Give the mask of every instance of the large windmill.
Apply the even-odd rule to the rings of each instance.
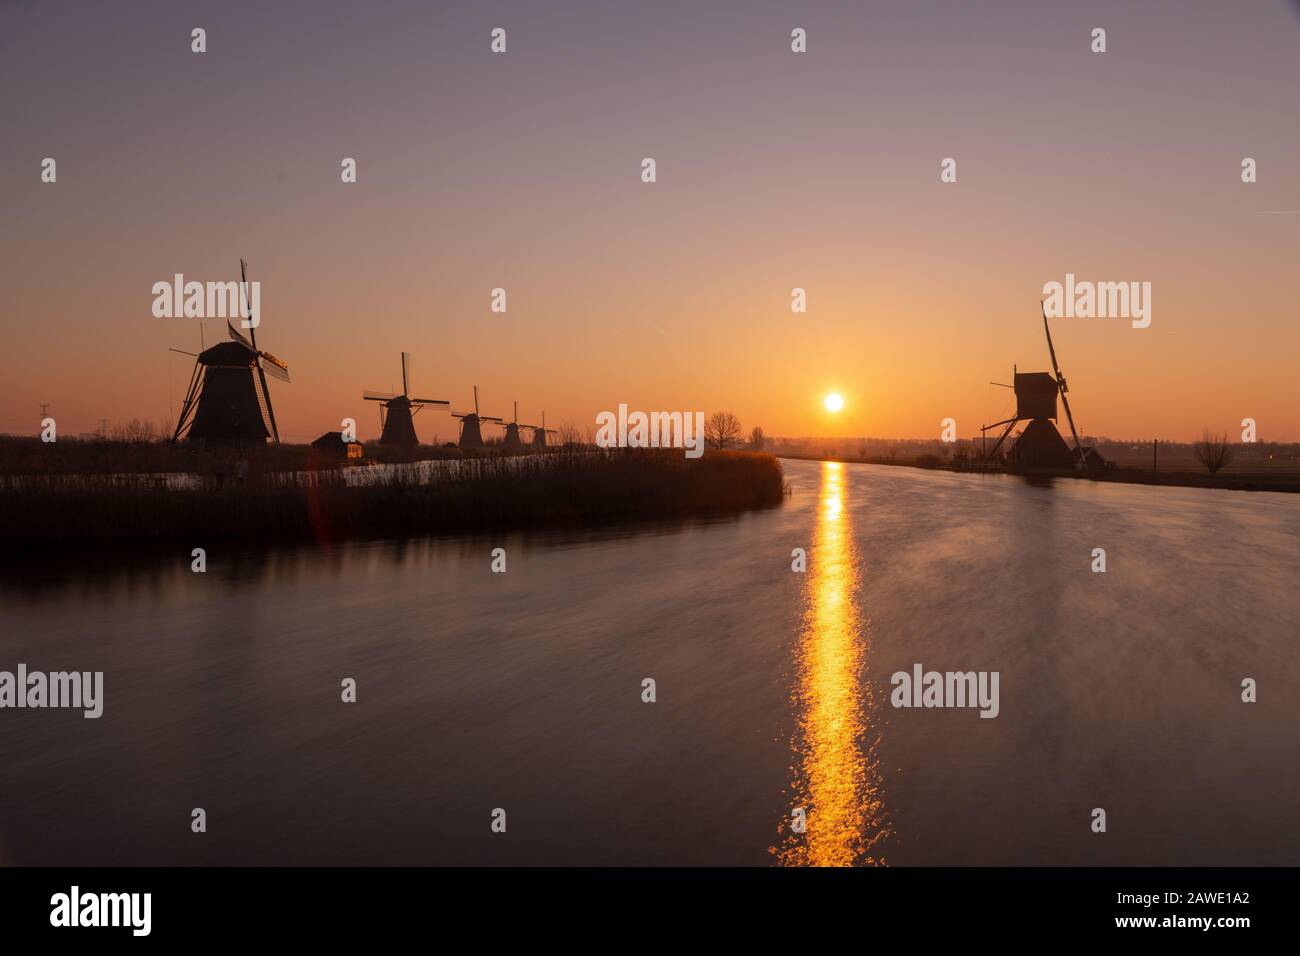
[[[546,434],[554,435],[557,431],[545,428],[545,413],[543,410],[542,415],[542,426],[527,426],[533,428],[532,444],[535,449],[545,449],[547,445]]]
[[[414,398],[409,397],[409,353],[401,352],[403,389],[401,394],[363,391],[363,399],[380,402],[380,416],[382,432],[379,443],[413,448],[419,443],[413,422],[413,415],[427,405],[449,407],[449,401]]]
[[[177,443],[182,437],[198,445],[229,445],[264,444],[268,437],[279,443],[279,436],[266,379],[267,373],[285,383],[289,382],[288,367],[283,361],[257,347],[254,323],[250,323],[249,337],[245,337],[227,320],[229,340],[199,352],[172,441]],[[241,259],[241,292],[245,317],[253,319],[247,289],[246,263]]]
[[[1074,464],[1084,468],[1092,460],[1099,460],[1096,451],[1082,448],[1067,397],[1068,387],[1058,365],[1045,310],[1040,303],[1053,372],[1020,373],[1013,368],[1013,385],[1007,387],[1014,389],[1017,405],[1014,417],[981,428],[982,434],[1006,426],[985,458],[992,458],[1018,422],[1029,421],[1012,447],[1009,456],[1014,464],[1024,467],[1069,467]],[[1058,394],[1064,407],[1074,443],[1073,450],[1068,446],[1053,423],[1058,417],[1056,402]]]
[[[481,430],[481,423],[486,422],[503,423],[502,419],[498,417],[481,416],[479,412],[478,389],[475,384],[474,389],[474,412],[451,412],[452,416],[461,420],[461,430],[459,444],[462,449],[480,448],[484,446]]]

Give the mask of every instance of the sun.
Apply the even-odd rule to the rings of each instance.
[[[824,405],[827,410],[833,413],[838,412],[844,407],[844,401],[841,395],[837,393],[830,393],[824,397]]]

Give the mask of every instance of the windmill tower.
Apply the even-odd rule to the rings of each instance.
[[[199,352],[172,440],[177,443],[182,437],[197,445],[262,445],[269,437],[279,444],[279,437],[266,379],[267,374],[289,384],[288,366],[278,358],[257,348],[254,327],[249,329],[250,337],[245,337],[227,320],[229,340]],[[241,290],[246,304],[251,301],[247,295],[246,263],[241,259]],[[251,318],[251,310],[245,304],[244,312]]]
[[[542,415],[542,426],[527,426],[533,428],[532,445],[536,450],[544,450],[547,446],[546,434],[554,435],[557,431],[545,428],[545,413],[543,410]]]
[[[1086,467],[1090,460],[1101,461],[1094,450],[1082,449],[1067,396],[1068,387],[1058,365],[1046,315],[1043,309],[1043,323],[1054,372],[1020,373],[1013,368],[1013,385],[1009,386],[1014,390],[1017,406],[1014,417],[981,428],[982,434],[1002,426],[1006,427],[985,457],[992,457],[1018,422],[1029,421],[1012,447],[1009,456],[1012,462],[1021,467],[1067,468],[1073,466]],[[1068,446],[1053,423],[1058,417],[1056,401],[1059,394],[1070,426],[1074,444],[1073,450]]]
[[[409,397],[409,353],[401,352],[403,390],[400,395],[370,391],[363,392],[364,400],[379,402],[382,433],[378,443],[385,445],[394,445],[410,448],[419,444],[413,421],[413,415],[427,405],[449,407],[449,401],[413,398]]]
[[[481,416],[479,412],[478,389],[474,385],[474,412],[452,412],[452,416],[461,420],[461,429],[459,445],[462,450],[478,448],[482,448],[484,444],[481,432],[481,423],[486,422],[502,423],[502,418]]]

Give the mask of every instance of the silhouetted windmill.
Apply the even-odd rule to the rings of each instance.
[[[267,374],[289,384],[288,366],[278,358],[257,348],[254,327],[249,328],[250,337],[245,337],[227,320],[229,340],[199,352],[172,441],[177,442],[183,437],[195,444],[264,444],[268,436],[278,443],[279,437],[266,379]],[[252,302],[247,293],[246,263],[241,259],[241,293],[244,303]],[[242,310],[252,320],[251,308],[247,303]]]
[[[535,436],[538,426],[518,423],[518,402],[514,401],[514,417],[512,421],[505,424],[505,434],[502,446],[509,451],[521,452],[524,448],[524,444],[521,439],[519,429],[524,428],[534,429]]]
[[[547,446],[546,435],[549,434],[555,435],[557,431],[545,428],[545,413],[543,410],[542,415],[542,426],[526,426],[533,428],[532,444],[535,449],[543,449]]]
[[[400,395],[373,391],[363,391],[363,399],[380,402],[380,414],[382,433],[378,443],[412,448],[418,444],[418,438],[413,425],[413,415],[426,405],[449,407],[449,401],[413,398],[409,397],[409,353],[401,352],[403,390]]]
[[[1100,461],[1095,451],[1082,449],[1067,397],[1068,387],[1057,362],[1045,310],[1040,304],[1053,372],[1018,373],[1013,366],[1013,385],[992,384],[1013,388],[1018,406],[1013,417],[981,428],[982,434],[1002,426],[1006,426],[993,447],[984,457],[992,457],[1018,422],[1029,421],[1012,448],[1009,456],[1015,464],[1026,467],[1068,467],[1077,459],[1080,466],[1086,466],[1090,459]],[[1074,450],[1069,448],[1053,423],[1058,418],[1056,402],[1058,394],[1062,400],[1074,441]]]
[[[479,412],[478,389],[475,384],[474,389],[474,412],[452,412],[452,417],[460,419],[461,425],[459,444],[462,449],[480,448],[484,446],[481,430],[481,423],[486,422],[503,423],[502,419],[498,417],[481,416]]]

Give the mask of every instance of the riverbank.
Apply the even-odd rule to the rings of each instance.
[[[844,462],[917,468],[967,474],[974,473],[1014,475],[1027,478],[1067,478],[1117,483],[1248,491],[1267,491],[1300,493],[1300,477],[1289,473],[1233,472],[1214,476],[1204,473],[1179,471],[1157,472],[1148,470],[1119,467],[1088,471],[1042,469],[1012,470],[1003,467],[983,468],[970,464],[965,467],[957,467],[931,454],[915,458],[891,458],[840,456],[817,456],[782,454],[777,457],[789,460]]]
[[[325,542],[355,538],[412,536],[439,532],[507,528],[588,526],[651,518],[674,518],[733,513],[774,506],[783,500],[784,480],[780,463],[770,454],[711,451],[698,460],[686,459],[680,450],[622,450],[468,459],[449,469],[415,476],[400,469],[356,485],[338,470],[265,475],[241,485],[228,481],[223,488],[169,489],[156,483],[115,481],[112,476],[27,476],[0,479],[0,520],[8,540],[31,547],[69,543],[116,543],[179,540],[195,544],[217,539],[314,539]]]

